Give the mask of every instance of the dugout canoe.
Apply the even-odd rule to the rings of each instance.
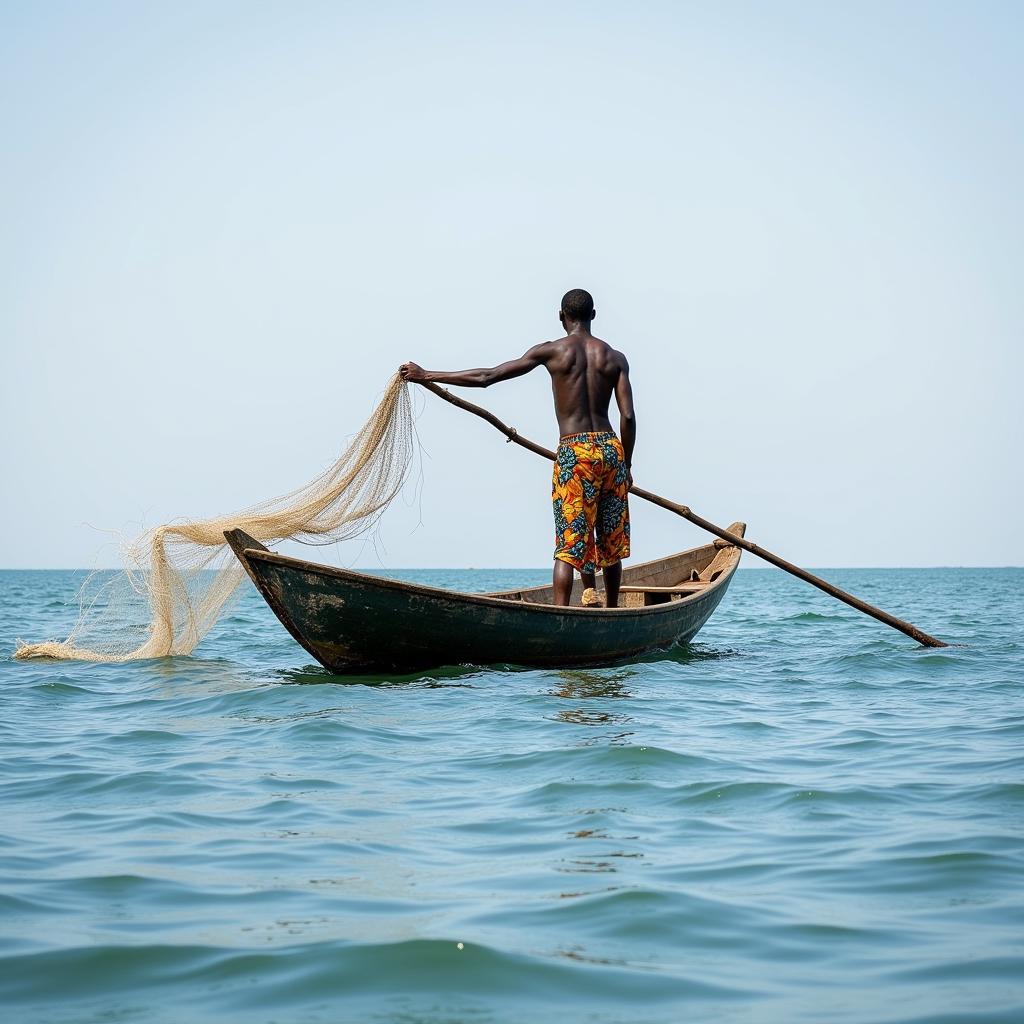
[[[551,586],[482,594],[463,593],[381,578],[274,553],[239,529],[226,531],[225,538],[263,597],[291,635],[320,663],[336,674],[408,672],[456,664],[501,664],[556,667],[614,664],[691,640],[719,605],[740,562],[741,549],[723,540],[623,569],[622,606],[616,609],[581,607],[581,584],[577,578],[570,607],[553,606]],[[742,538],[746,525],[737,521],[727,532]]]

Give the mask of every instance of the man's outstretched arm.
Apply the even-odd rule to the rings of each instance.
[[[492,384],[521,376],[546,362],[549,343],[543,343],[530,349],[520,358],[508,361],[492,368],[482,368],[451,372],[426,370],[414,362],[407,362],[400,367],[400,372],[404,380],[411,382],[423,382],[485,388]]]
[[[636,437],[636,421],[631,384],[629,377],[629,366],[624,356],[622,356],[619,376],[615,388],[615,396],[620,415],[620,439],[622,443],[627,467],[631,467]]]

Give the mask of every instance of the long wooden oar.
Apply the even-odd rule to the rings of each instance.
[[[734,535],[693,512],[690,508],[633,485],[630,489],[630,493],[672,512],[722,539],[747,551],[795,576],[852,607],[900,631],[925,646],[941,648],[949,645],[917,628],[913,625],[869,604],[746,539]],[[432,383],[420,382],[422,386],[444,400],[485,420],[505,435],[508,440],[552,461],[556,458],[555,453],[520,435],[488,410],[459,398],[444,388]]]

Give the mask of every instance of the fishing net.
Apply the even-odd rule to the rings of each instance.
[[[376,409],[337,461],[318,477],[293,492],[230,515],[158,526],[121,549],[125,568],[115,574],[93,573],[80,590],[80,616],[67,640],[19,645],[16,658],[43,657],[103,662],[118,662],[191,653],[216,621],[244,578],[244,571],[225,542],[224,531],[238,527],[263,544],[291,539],[310,544],[327,544],[368,533],[401,488],[411,467],[416,441],[408,387],[396,373]]]

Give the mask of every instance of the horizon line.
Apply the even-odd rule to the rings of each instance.
[[[975,565],[969,564],[938,564],[934,565],[834,565],[818,566],[810,565],[803,568],[817,572],[835,570],[906,570],[910,571],[935,570],[991,569],[995,570],[1024,569],[1024,565],[1008,564]],[[444,571],[459,571],[550,572],[550,566],[461,566],[436,565],[432,566],[395,566],[365,567],[339,566],[353,572]],[[0,572],[116,572],[123,571],[124,566],[79,567],[57,566],[53,567],[0,567]],[[770,564],[760,565],[745,565],[741,563],[736,571],[757,571],[766,570],[784,572],[789,571]],[[216,568],[201,571],[217,572]]]

